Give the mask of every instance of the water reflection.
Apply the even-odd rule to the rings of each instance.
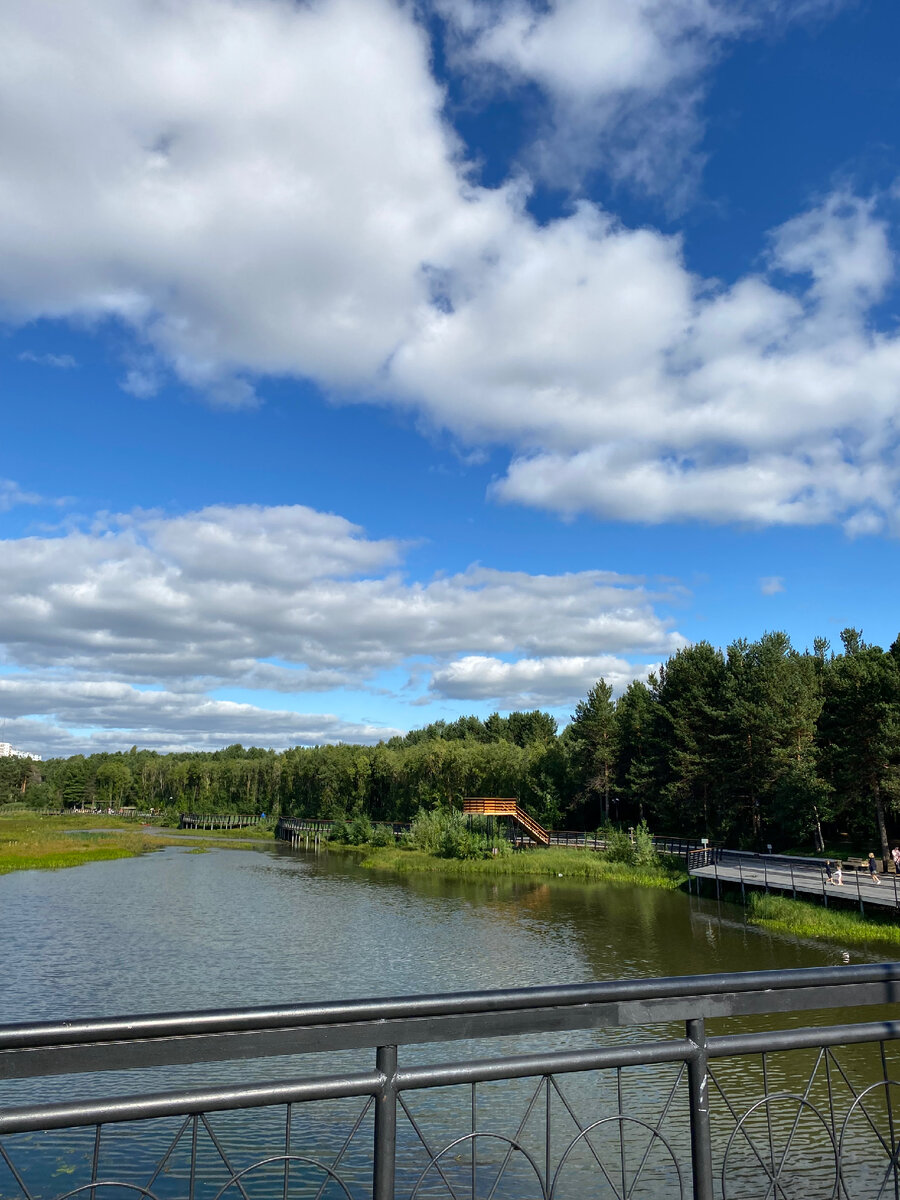
[[[5,970],[0,975],[0,1022],[262,1004],[827,964],[840,961],[840,950],[747,927],[740,908],[678,893],[550,879],[469,880],[367,873],[346,856],[296,854],[283,848],[194,852],[177,846],[139,859],[94,864],[58,873],[26,872],[0,878]],[[560,1170],[560,1195],[612,1189],[614,1182],[598,1177],[595,1150],[630,1161],[650,1150],[642,1188],[658,1198],[678,1192],[671,1164],[690,1160],[683,1080],[678,1067],[641,1067],[621,1072],[483,1085],[478,1090],[479,1128],[505,1137],[517,1132],[537,1163]],[[842,1047],[832,1059],[811,1051],[714,1064],[714,1108],[722,1122],[717,1162],[733,1172],[732,1195],[751,1194],[761,1172],[757,1144],[774,1130],[771,1153],[808,1157],[806,1196],[819,1195],[829,1179],[816,1121],[823,1110],[835,1131],[847,1124],[847,1156],[858,1179],[873,1180],[875,1132],[893,1120],[882,1080],[898,1076],[892,1047]],[[357,1069],[371,1063],[347,1054],[0,1084],[0,1104],[154,1089]],[[416,1125],[434,1152],[471,1129],[472,1097],[466,1087],[411,1095],[401,1138],[400,1177],[407,1196],[430,1162]],[[49,1150],[44,1135],[19,1139],[33,1195],[58,1195],[83,1172],[93,1150],[88,1132],[60,1131]],[[328,1106],[298,1106],[291,1119],[295,1143],[334,1159],[363,1104],[344,1100]],[[264,1145],[277,1154],[284,1139],[284,1112],[262,1110],[215,1117],[236,1164],[249,1163]],[[177,1124],[157,1122],[114,1130],[103,1150],[114,1161],[153,1165],[177,1131]],[[510,1038],[403,1049],[404,1063],[534,1051],[533,1039]],[[683,1027],[612,1029],[542,1036],[542,1048],[682,1035]],[[854,1020],[855,1013],[800,1013],[710,1023],[713,1032]],[[368,1187],[370,1114],[361,1121],[343,1159],[353,1189]],[[156,1188],[160,1196],[183,1194],[187,1152],[179,1141]],[[804,1102],[766,1105],[747,1118],[729,1152],[725,1143],[740,1117],[773,1084]],[[497,1195],[530,1196],[534,1174],[521,1154]],[[472,1145],[461,1145],[441,1163],[448,1179],[471,1178]],[[476,1176],[503,1161],[497,1138],[475,1146]],[[436,1169],[422,1178],[422,1195],[447,1196],[446,1180]],[[228,1180],[227,1169],[217,1160],[197,1196]],[[869,1122],[855,1095],[872,1084],[882,1088],[865,1104],[877,1117]],[[15,1195],[9,1180],[0,1173],[0,1196]],[[579,1128],[598,1122],[590,1138],[579,1138]],[[867,1020],[894,1015],[870,1010]],[[309,1183],[298,1169],[295,1187]]]

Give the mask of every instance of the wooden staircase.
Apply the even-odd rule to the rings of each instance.
[[[466,797],[463,801],[463,813],[470,814],[511,817],[526,831],[533,841],[545,846],[550,845],[550,834],[519,805],[516,798],[484,797]]]

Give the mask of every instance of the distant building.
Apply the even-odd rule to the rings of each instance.
[[[30,759],[34,761],[41,761],[41,756],[37,754],[16,749],[10,743],[4,742],[0,742],[0,757],[17,757]]]

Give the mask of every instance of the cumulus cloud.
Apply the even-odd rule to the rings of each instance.
[[[454,59],[483,93],[527,83],[537,85],[547,101],[543,120],[526,161],[541,170],[556,186],[579,183],[586,172],[601,170],[672,200],[688,193],[703,162],[696,149],[704,131],[702,108],[706,71],[737,37],[769,33],[785,23],[837,10],[839,0],[655,0],[435,0],[452,31],[451,45]]]
[[[540,659],[524,658],[511,662],[488,656],[470,655],[457,660],[433,673],[430,686],[436,695],[459,700],[475,700],[490,699],[505,708],[518,709],[546,706],[554,707],[570,703],[573,697],[583,696],[601,677],[619,694],[633,679],[646,677],[649,668],[636,666],[625,659],[609,655],[591,656],[550,656]]]
[[[462,148],[442,116],[444,97],[430,70],[428,41],[411,7],[388,0],[327,0],[312,6],[277,0],[51,0],[44,5],[12,0],[0,12],[0,33],[17,66],[0,81],[0,102],[11,117],[0,130],[5,183],[0,199],[0,314],[13,323],[38,317],[113,318],[131,327],[142,350],[124,378],[127,389],[146,396],[172,373],[226,408],[258,403],[262,375],[310,376],[341,399],[403,405],[475,449],[494,442],[511,448],[511,464],[492,492],[499,500],[636,521],[703,520],[781,524],[844,523],[851,535],[894,523],[900,484],[896,433],[900,391],[900,336],[879,326],[877,310],[894,278],[890,228],[876,200],[839,190],[773,231],[762,270],[726,286],[687,271],[679,240],[650,229],[631,229],[587,201],[543,227],[528,215],[524,177],[492,189],[474,186]],[[548,94],[630,94],[691,79],[718,43],[754,25],[766,10],[792,14],[810,5],[609,0],[462,4],[451,5],[470,58],[534,77]]]
[[[427,39],[406,10],[389,0],[333,0],[315,7],[276,0],[164,0],[53,0],[40,10],[26,0],[11,0],[0,15],[0,33],[17,65],[0,83],[0,101],[10,117],[0,135],[5,178],[16,182],[0,196],[0,312],[13,321],[49,314],[114,317],[137,327],[183,377],[229,407],[253,401],[251,384],[235,385],[234,372],[302,372],[337,386],[370,385],[430,291],[424,264],[445,259],[449,245],[468,237],[467,223],[490,223],[490,203],[471,204],[456,163],[457,145],[439,116],[444,97],[429,72]],[[125,380],[130,390],[146,389],[154,373],[135,369]]]
[[[759,583],[761,594],[768,596],[774,595],[784,591],[784,582],[782,577],[778,576],[769,576],[760,578]]]
[[[120,750],[131,744],[164,752],[181,749],[214,750],[235,743],[277,748],[342,741],[373,743],[401,731],[381,725],[346,721],[329,714],[305,714],[164,691],[145,691],[123,684],[13,677],[0,679],[0,710],[11,715],[1,723],[5,739],[47,757]]]
[[[0,711],[12,718],[48,716],[63,726],[133,731],[119,740],[211,744],[215,737],[277,744],[344,737],[375,738],[374,727],[342,724],[338,717],[301,715],[218,699],[209,693],[226,687],[294,695],[377,688],[381,673],[403,668],[431,679],[432,694],[503,701],[526,694],[570,704],[600,672],[625,681],[635,673],[624,656],[665,655],[684,643],[669,619],[656,611],[663,599],[637,579],[598,570],[556,575],[534,575],[476,565],[461,573],[412,582],[399,572],[405,547],[390,539],[373,540],[345,518],[299,506],[217,506],[177,516],[142,511],[96,522],[90,529],[8,540],[0,544],[5,568],[0,579],[0,652],[17,673],[0,676]]]

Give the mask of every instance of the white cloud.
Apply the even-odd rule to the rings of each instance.
[[[69,354],[60,354],[46,353],[40,354],[30,351],[24,351],[17,356],[20,361],[52,367],[58,369],[71,369],[77,366],[75,358]]]
[[[583,681],[605,669],[625,679],[634,674],[624,655],[665,655],[685,642],[655,607],[666,599],[648,591],[640,580],[599,570],[557,575],[533,575],[478,566],[418,583],[399,575],[403,546],[389,539],[373,540],[344,518],[302,507],[216,506],[178,516],[139,512],[54,536],[34,536],[0,542],[4,565],[0,581],[0,651],[17,673],[0,676],[0,711],[11,717],[47,716],[73,727],[128,730],[121,742],[214,739],[285,742],[352,736],[337,717],[303,715],[221,700],[208,694],[221,687],[288,694],[383,689],[382,673],[399,669],[419,675],[440,694],[504,700],[515,694],[546,695],[570,704],[584,692]],[[475,656],[490,666],[490,670],[472,671]]]
[[[0,197],[0,308],[8,319],[23,320],[39,315],[117,317],[136,326],[184,377],[229,407],[252,400],[252,386],[234,384],[232,372],[303,372],[339,387],[371,383],[396,344],[408,334],[413,312],[429,295],[423,264],[440,261],[470,223],[490,220],[488,205],[471,203],[455,160],[457,145],[440,118],[443,96],[429,73],[427,40],[407,12],[390,0],[333,0],[310,7],[277,0],[51,0],[44,6],[13,0],[0,13],[0,34],[16,66],[0,83],[0,102],[9,115],[0,138],[7,186]],[[146,370],[126,379],[132,390],[146,386]]]
[[[3,542],[5,570],[0,581],[0,625],[9,658],[29,667],[60,666],[135,681],[222,679],[236,684],[249,672],[259,679],[261,659],[301,666],[313,672],[353,672],[359,680],[413,656],[444,658],[476,650],[498,654],[655,653],[681,644],[640,583],[599,570],[553,576],[499,571],[479,566],[421,584],[384,571],[398,561],[398,543],[369,540],[345,519],[302,507],[217,506],[175,518],[139,513],[88,532]]]
[[[557,706],[571,704],[574,697],[582,697],[601,677],[619,694],[634,678],[645,678],[649,669],[610,655],[592,656],[550,656],[540,659],[520,659],[511,663],[489,656],[473,655],[461,658],[434,672],[430,689],[438,695],[457,700],[491,699],[503,708],[526,709],[538,706]]]
[[[726,287],[686,270],[679,241],[649,229],[630,229],[586,202],[566,217],[539,227],[525,211],[525,178],[493,190],[474,187],[460,146],[442,118],[443,94],[430,73],[428,43],[409,6],[387,0],[326,0],[308,7],[276,0],[51,0],[44,5],[12,0],[0,11],[0,33],[16,66],[0,82],[0,103],[11,116],[0,131],[6,185],[0,197],[0,311],[11,322],[39,317],[114,318],[132,326],[141,349],[124,380],[130,391],[148,395],[170,371],[227,408],[256,403],[260,375],[310,376],[342,398],[403,405],[475,448],[496,441],[512,449],[511,468],[495,485],[495,497],[559,511],[641,521],[700,520],[786,524],[841,523],[852,533],[894,523],[900,487],[896,432],[900,398],[900,336],[879,329],[874,311],[894,277],[889,228],[875,201],[839,190],[773,232],[765,270]],[[693,75],[719,42],[770,10],[790,15],[810,6],[565,0],[539,7],[511,2],[453,5],[472,54],[534,76],[550,91],[657,92]]]
[[[768,596],[774,595],[784,591],[784,581],[782,577],[778,576],[760,577],[759,583],[761,594]]]
[[[707,288],[684,269],[677,243],[646,230],[627,231],[586,205],[571,217],[541,229],[518,225],[477,284],[396,354],[393,375],[440,422],[470,437],[502,440],[519,447],[507,475],[494,486],[496,497],[570,513],[588,511],[603,517],[654,522],[683,519],[793,525],[852,520],[857,512],[891,513],[899,486],[895,430],[900,402],[900,338],[870,327],[867,308],[879,299],[893,269],[885,225],[870,203],[839,193],[777,232],[773,238],[772,269],[806,276],[781,287],[765,276],[744,278],[729,288]]]
[[[0,512],[4,512],[21,505],[38,505],[46,502],[43,497],[35,493],[25,491],[16,483],[12,480],[0,479]]]
[[[703,161],[697,151],[704,127],[702,108],[707,71],[735,38],[769,33],[788,22],[835,11],[841,0],[639,0],[435,0],[453,32],[453,62],[467,73],[474,87],[489,92],[524,83],[537,84],[547,101],[546,114],[527,159],[557,186],[578,183],[586,173],[601,169],[674,202],[690,191]]]
[[[45,757],[121,750],[132,744],[162,752],[184,749],[213,750],[235,743],[277,748],[341,741],[373,743],[402,731],[382,725],[346,721],[329,714],[310,714],[266,709],[250,704],[216,700],[206,696],[157,691],[143,691],[122,683],[70,682],[18,677],[0,678],[0,710],[10,715],[0,725],[5,739]]]

